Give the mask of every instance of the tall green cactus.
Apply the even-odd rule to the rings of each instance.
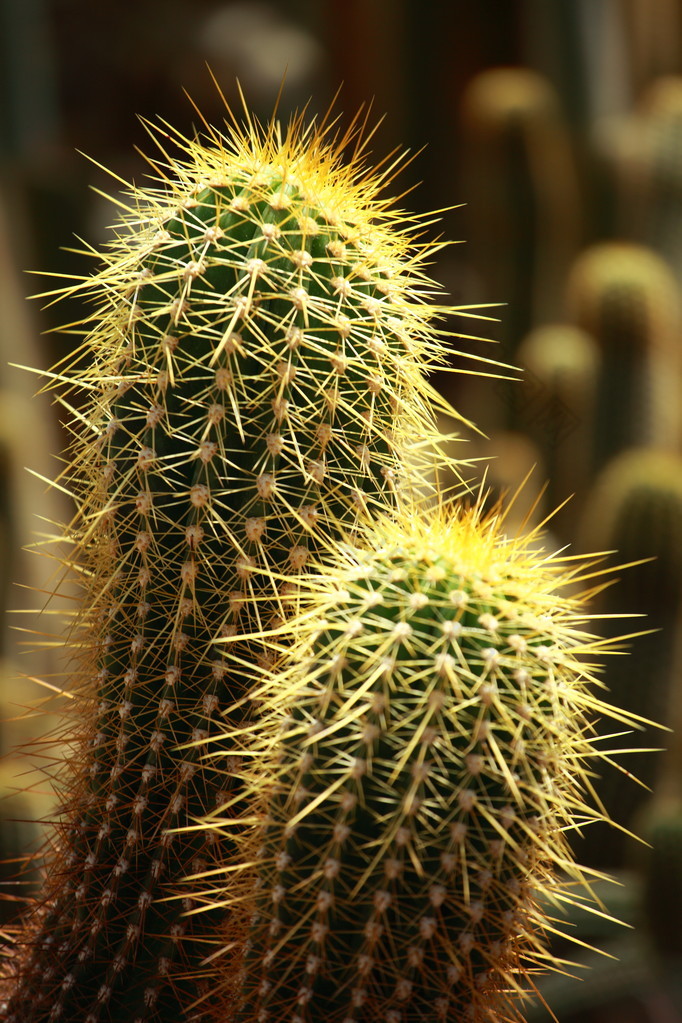
[[[49,854],[47,888],[23,935],[4,985],[4,1019],[12,1023],[176,1020],[206,989],[204,962],[221,916],[186,918],[187,900],[171,900],[181,877],[226,855],[216,835],[181,830],[225,799],[233,780],[201,758],[204,741],[247,716],[243,664],[269,655],[257,639],[226,650],[215,644],[222,637],[258,633],[283,611],[283,594],[333,538],[352,528],[359,509],[399,505],[401,492],[421,483],[419,447],[430,449],[423,461],[436,461],[435,395],[424,376],[443,348],[433,319],[446,310],[429,301],[437,291],[423,270],[436,247],[417,239],[422,229],[379,193],[394,175],[395,162],[371,174],[364,165],[361,127],[339,137],[295,119],[285,132],[276,121],[263,128],[248,118],[245,128],[234,122],[195,141],[151,128],[160,149],[154,186],[133,192],[100,273],[57,292],[92,299],[95,308],[85,322],[70,328],[86,337],[72,364],[51,374],[76,438],[61,486],[73,490],[79,510],[65,537],[74,547],[63,559],[79,576],[84,598],[66,643],[75,665],[69,682],[72,758],[63,769],[63,814]]]
[[[606,646],[584,631],[583,597],[560,596],[561,588],[591,577],[590,566],[532,550],[538,536],[509,540],[495,515],[485,520],[474,510],[377,524],[364,548],[348,548],[340,566],[312,589],[295,642],[275,672],[263,672],[253,691],[261,711],[244,770],[263,820],[245,840],[243,884],[230,877],[224,896],[235,912],[229,935],[239,948],[248,932],[245,956],[232,971],[222,1019],[248,1023],[373,1021],[517,1019],[519,994],[532,984],[532,972],[553,962],[545,947],[564,903],[590,904],[589,882],[571,858],[565,832],[601,815],[590,803],[590,773],[601,755],[588,738],[596,714],[632,723],[629,716],[603,704],[593,689],[593,657]],[[206,883],[206,905],[221,896]]]
[[[622,242],[603,242],[587,248],[574,263],[567,285],[567,302],[569,314],[576,324],[595,338],[600,351],[600,372],[598,378],[592,459],[592,471],[601,469],[608,460],[627,447],[645,444],[676,447],[681,437],[679,371],[680,361],[678,339],[680,324],[680,305],[677,285],[672,273],[661,257],[645,246]]]
[[[469,204],[472,268],[482,276],[483,292],[509,304],[504,316],[502,341],[506,358],[513,360],[516,347],[535,322],[550,320],[559,315],[563,277],[579,249],[581,212],[573,156],[561,105],[550,81],[540,73],[519,67],[488,68],[471,79],[462,97],[461,110],[463,143],[464,189]]]
[[[615,632],[618,617],[637,612],[645,617],[634,623],[648,633],[633,640],[627,657],[609,665],[603,679],[617,705],[628,711],[675,725],[671,711],[675,703],[679,657],[679,625],[682,612],[682,458],[675,452],[646,448],[635,448],[624,452],[610,462],[596,480],[586,502],[581,523],[581,544],[583,549],[616,550],[619,561],[633,566],[623,573],[618,585],[606,589],[599,599],[599,611],[613,618],[603,626],[606,632]],[[622,825],[632,827],[648,795],[646,787],[632,788],[624,799],[623,773],[606,763],[595,786],[609,813],[616,815]],[[576,853],[592,866],[610,870],[624,867],[629,859],[625,834],[600,826],[588,830]],[[656,749],[638,755],[632,769],[647,787],[658,789],[665,757]],[[663,745],[668,746],[675,741],[667,737]]]
[[[620,187],[620,233],[650,247],[665,259],[672,269],[678,282],[682,273],[682,241],[678,228],[682,199],[682,180],[679,157],[682,140],[682,74],[661,75],[647,85],[625,125],[625,145],[615,159]]]
[[[526,432],[536,443],[543,456],[543,468],[547,481],[546,499],[548,509],[556,508],[572,498],[552,519],[552,528],[564,537],[567,526],[573,519],[589,478],[589,465],[584,453],[592,446],[595,415],[595,404],[600,368],[600,353],[596,340],[584,330],[569,324],[547,323],[534,329],[524,339],[517,352],[518,363],[522,370],[520,418]]]

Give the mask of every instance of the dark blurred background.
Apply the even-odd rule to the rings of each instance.
[[[443,248],[431,270],[456,305],[479,306],[488,320],[452,318],[454,370],[470,365],[458,352],[501,360],[520,369],[515,383],[442,372],[435,379],[442,392],[487,435],[470,434],[468,452],[485,459],[492,500],[533,473],[509,520],[536,522],[573,495],[548,524],[550,546],[616,552],[610,565],[656,558],[619,574],[622,580],[595,600],[595,613],[642,614],[648,618],[597,624],[601,633],[659,629],[630,643],[630,656],[611,659],[603,675],[614,703],[673,727],[672,736],[648,729],[621,745],[665,745],[666,751],[623,757],[622,765],[647,783],[648,792],[615,768],[595,784],[613,818],[650,840],[653,852],[615,829],[586,828],[572,839],[579,859],[593,869],[606,905],[604,917],[572,911],[568,924],[581,942],[607,949],[614,959],[557,942],[557,952],[583,964],[540,985],[560,1022],[682,1021],[682,748],[676,733],[682,722],[680,597],[682,589],[682,346],[680,307],[682,272],[682,0],[307,0],[118,0],[0,0],[0,597],[7,625],[0,631],[1,762],[0,856],[11,857],[39,838],[29,819],[50,812],[49,767],[37,738],[46,725],[40,710],[62,670],[53,644],[69,600],[47,602],[52,616],[28,614],[54,587],[56,569],[48,559],[24,555],[23,546],[43,542],[70,513],[67,498],[38,477],[55,478],[66,438],[54,406],[34,394],[40,381],[10,363],[46,368],[69,353],[76,341],[57,327],[83,314],[75,303],[26,302],[26,296],[53,286],[49,274],[89,274],[92,261],[75,250],[104,242],[116,209],[99,191],[115,195],[125,180],[143,184],[148,168],[138,150],[154,150],[140,118],[163,119],[189,135],[199,126],[188,93],[210,123],[221,124],[224,107],[207,68],[211,68],[231,106],[239,110],[238,78],[253,113],[267,120],[282,86],[280,117],[308,104],[309,115],[323,113],[341,85],[335,109],[345,124],[363,103],[378,124],[371,147],[378,160],[397,146],[416,154],[401,176],[399,190],[413,189],[404,204],[416,211],[445,210],[431,232],[466,242]],[[526,1009],[529,1020],[550,1020],[540,1002]],[[33,743],[29,763],[11,751],[25,740]],[[624,885],[604,890],[601,871],[616,875]],[[547,480],[544,495],[532,512],[533,497]],[[615,926],[611,913],[635,928]],[[3,906],[5,918],[21,904]]]

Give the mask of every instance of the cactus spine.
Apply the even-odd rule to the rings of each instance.
[[[246,881],[241,887],[231,879],[225,894],[250,941],[222,1018],[240,1021],[407,1021],[517,1018],[516,1000],[535,968],[552,963],[544,945],[554,925],[537,909],[540,897],[553,906],[590,903],[589,884],[571,857],[564,832],[601,814],[589,805],[591,762],[600,756],[588,740],[591,720],[599,713],[624,721],[629,717],[603,704],[592,690],[592,658],[604,645],[585,632],[582,598],[557,596],[563,586],[591,577],[584,565],[529,550],[538,537],[508,539],[496,519],[464,511],[377,525],[364,549],[347,549],[344,562],[311,595],[318,614],[311,616],[307,601],[294,645],[274,673],[264,672],[253,693],[263,712],[248,748],[256,766],[245,770],[264,818],[244,853]]]
[[[64,820],[51,853],[43,904],[21,941],[5,991],[4,1019],[13,1023],[171,1020],[204,993],[201,963],[211,950],[210,918],[185,918],[188,901],[168,900],[181,877],[225,855],[212,834],[178,831],[225,800],[233,781],[201,759],[204,741],[245,715],[243,663],[268,654],[254,639],[224,653],[215,640],[261,631],[283,609],[282,594],[324,542],[352,528],[359,508],[393,506],[408,470],[413,440],[435,438],[432,409],[437,401],[423,374],[440,350],[424,263],[435,248],[417,242],[409,220],[378,195],[395,169],[366,173],[358,127],[339,140],[296,119],[285,133],[275,121],[264,129],[247,119],[246,128],[208,129],[203,141],[172,136],[181,158],[165,153],[167,131],[158,132],[157,186],[134,193],[100,273],[61,292],[82,293],[96,303],[90,319],[76,327],[86,338],[73,366],[54,370],[53,381],[71,418],[76,440],[64,482],[75,494],[79,511],[66,536],[75,549],[66,559],[80,577],[85,596],[67,643],[79,663],[70,687],[83,721],[71,734],[76,752],[64,783]],[[349,141],[357,145],[354,160],[344,165],[341,154]]]

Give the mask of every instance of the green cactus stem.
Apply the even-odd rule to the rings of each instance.
[[[499,512],[486,520],[475,510],[377,524],[362,549],[347,548],[340,567],[317,585],[304,609],[294,645],[274,672],[260,676],[253,691],[262,713],[244,770],[263,817],[246,841],[244,879],[196,895],[208,905],[222,897],[235,908],[225,959],[249,936],[242,962],[234,968],[221,1020],[300,1023],[517,1019],[519,995],[532,985],[532,973],[553,963],[546,946],[564,904],[590,905],[589,880],[570,855],[565,832],[601,813],[591,805],[589,774],[601,755],[589,741],[591,722],[597,714],[631,722],[631,717],[603,704],[594,691],[593,660],[605,645],[584,631],[584,598],[560,596],[561,588],[591,578],[591,565],[531,550],[539,538],[507,539]],[[219,812],[206,826],[220,827]]]
[[[597,610],[613,617],[604,624],[604,633],[615,632],[616,618],[637,612],[645,617],[634,622],[643,631],[652,630],[632,640],[628,656],[609,663],[603,679],[615,703],[629,712],[676,726],[673,716],[679,660],[679,626],[682,609],[682,460],[677,453],[637,447],[624,452],[610,462],[596,480],[586,502],[580,531],[582,548],[616,551],[619,562],[630,565],[617,584],[601,593]],[[600,781],[594,783],[606,809],[626,827],[631,827],[649,797],[648,789],[627,784],[620,769],[604,763]],[[587,830],[575,852],[592,866],[614,871],[630,861],[626,834],[599,825]],[[666,758],[660,749],[638,754],[632,768],[644,785],[658,789]],[[662,744],[667,747],[677,741],[667,736]]]
[[[595,338],[600,352],[600,370],[597,389],[592,458],[592,469],[597,471],[622,450],[635,445],[678,446],[680,435],[679,345],[680,309],[677,285],[671,271],[660,256],[644,246],[622,242],[607,242],[594,245],[584,251],[574,264],[567,284],[567,303],[570,320]]]
[[[620,188],[620,233],[650,247],[665,259],[679,283],[682,273],[682,241],[678,227],[680,211],[682,207],[682,179],[679,168],[679,156],[682,143],[682,76],[678,74],[661,76],[649,83],[624,126],[624,144],[617,156],[616,165]]]
[[[438,247],[417,239],[423,228],[380,194],[397,170],[392,160],[373,173],[366,169],[361,124],[336,138],[326,126],[255,124],[248,116],[243,127],[233,118],[222,132],[207,125],[204,138],[187,140],[167,127],[149,128],[162,154],[151,162],[157,182],[131,194],[101,271],[56,293],[92,299],[93,313],[70,329],[85,338],[71,364],[51,374],[75,438],[61,485],[74,493],[78,512],[64,539],[74,546],[63,560],[80,578],[84,598],[65,644],[76,665],[66,687],[71,697],[66,728],[73,752],[62,770],[62,813],[47,859],[47,882],[37,910],[21,936],[3,988],[6,1023],[91,1023],[175,1020],[211,987],[213,973],[204,965],[221,914],[186,919],[187,901],[168,899],[184,875],[224,858],[218,836],[181,830],[225,799],[232,780],[202,760],[202,743],[246,715],[243,663],[269,654],[256,639],[229,650],[214,645],[219,638],[257,633],[283,612],[282,595],[341,531],[352,529],[359,509],[395,507],[402,491],[421,483],[419,445],[429,466],[437,459],[433,409],[439,403],[424,374],[444,350],[434,321],[444,312],[424,268]]]
[[[593,444],[596,396],[600,371],[601,354],[595,339],[585,331],[571,324],[549,323],[536,328],[525,337],[517,352],[517,360],[523,371],[520,419],[527,434],[535,441],[543,456],[543,470],[547,479],[546,501],[547,508],[560,508],[552,520],[552,528],[563,536],[567,531],[567,524],[575,517],[589,478],[589,460],[584,457]],[[560,507],[568,498],[572,498],[566,507]]]
[[[643,824],[644,833],[650,847],[642,858],[644,862],[644,908],[648,930],[659,957],[670,972],[677,972],[679,989],[679,967],[682,962],[682,929],[680,925],[679,909],[682,904],[682,804],[678,796],[676,799],[656,799],[645,812]],[[682,989],[677,992],[682,1000]],[[676,778],[678,789],[680,780]]]
[[[464,145],[464,189],[468,203],[473,269],[480,274],[484,292],[510,305],[503,319],[503,345],[505,358],[514,361],[516,348],[533,324],[557,317],[560,310],[562,281],[580,245],[580,209],[574,160],[560,103],[549,79],[526,68],[504,67],[489,69],[473,77],[464,94],[460,110]]]

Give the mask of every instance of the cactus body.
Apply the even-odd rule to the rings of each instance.
[[[559,100],[547,78],[526,68],[491,68],[473,77],[464,92],[461,108],[466,177],[463,184],[470,201],[473,268],[481,274],[486,292],[510,304],[504,319],[504,355],[511,360],[520,341],[535,322],[543,322],[558,315],[563,275],[577,252],[580,241],[580,212],[573,157]]]
[[[600,610],[614,617],[604,630],[615,631],[615,616],[637,613],[646,616],[636,624],[652,633],[636,637],[626,658],[610,664],[603,679],[615,703],[629,712],[675,724],[676,683],[679,660],[679,629],[682,601],[682,461],[677,453],[644,448],[624,452],[608,464],[596,481],[585,505],[581,531],[583,548],[617,551],[618,560],[627,564],[644,560],[625,571],[617,586],[607,589],[600,599]],[[608,811],[625,826],[631,826],[649,795],[646,788],[631,788],[624,799],[623,773],[605,763],[602,779],[595,785]],[[600,825],[588,831],[576,849],[589,865],[610,870],[621,867],[628,861],[626,836]],[[665,758],[659,749],[638,755],[633,770],[648,788],[657,788]],[[666,739],[665,747],[676,741]]]
[[[261,752],[250,775],[265,817],[253,841],[259,884],[226,889],[249,933],[249,945],[226,1018],[240,1021],[401,1021],[517,1018],[514,1001],[533,968],[545,963],[546,924],[537,908],[540,894],[554,906],[580,899],[581,870],[571,860],[563,830],[600,814],[587,805],[587,760],[598,755],[589,744],[587,721],[598,712],[613,713],[591,693],[589,662],[599,644],[583,632],[580,600],[559,597],[556,590],[579,574],[561,561],[528,552],[528,541],[506,539],[491,521],[463,512],[434,521],[407,521],[371,533],[367,551],[351,552],[320,599],[320,607],[280,671],[262,680],[254,695],[264,706],[254,749]]]
[[[590,246],[575,262],[567,286],[567,302],[570,314],[578,326],[593,336],[599,346],[600,366],[597,388],[592,459],[593,470],[600,470],[608,460],[627,447],[640,444],[677,447],[680,436],[679,354],[677,342],[680,320],[679,301],[676,282],[665,262],[653,251],[641,245],[619,242],[608,242]]]
[[[595,401],[599,375],[600,355],[595,338],[579,328],[558,323],[544,325],[533,330],[524,339],[517,353],[518,361],[523,370],[521,419],[525,430],[538,446],[543,456],[543,468],[547,478],[547,508],[555,508],[573,496],[566,508],[561,509],[553,518],[553,530],[565,533],[566,520],[576,517],[576,495],[582,495],[589,477],[589,466],[584,453],[591,447],[595,413]]]
[[[677,227],[682,203],[682,181],[679,170],[679,155],[682,138],[682,75],[673,74],[661,76],[649,83],[625,125],[625,144],[617,162],[620,180],[620,232],[650,247],[665,259],[672,269],[678,282],[682,271],[682,245]]]
[[[644,908],[649,932],[658,954],[667,969],[674,968],[679,979],[679,965],[682,960],[682,936],[680,926],[679,909],[682,903],[682,816],[679,799],[658,799],[645,811],[644,834],[651,847],[644,857]]]
[[[339,143],[295,121],[286,135],[277,124],[216,132],[202,142],[175,138],[183,156],[158,163],[159,187],[136,193],[101,273],[71,289],[95,299],[95,311],[81,327],[87,340],[73,367],[54,371],[67,409],[76,407],[74,457],[66,475],[79,506],[69,537],[85,595],[67,644],[81,664],[69,687],[83,709],[81,727],[70,730],[76,753],[65,778],[64,822],[49,861],[48,885],[34,925],[23,936],[5,1006],[7,1023],[171,1020],[203,993],[201,963],[211,950],[211,917],[184,919],[188,901],[168,900],[181,877],[225,855],[209,834],[177,831],[224,800],[232,780],[202,761],[202,742],[246,714],[242,662],[267,655],[256,640],[224,653],[214,642],[224,636],[257,632],[283,609],[279,590],[302,574],[312,552],[353,524],[359,507],[392,507],[408,470],[410,442],[436,437],[423,368],[440,349],[421,265],[429,249],[410,243],[406,223],[377,195],[383,176],[364,173],[360,157],[344,166]],[[253,583],[256,568],[274,572],[275,582]]]

